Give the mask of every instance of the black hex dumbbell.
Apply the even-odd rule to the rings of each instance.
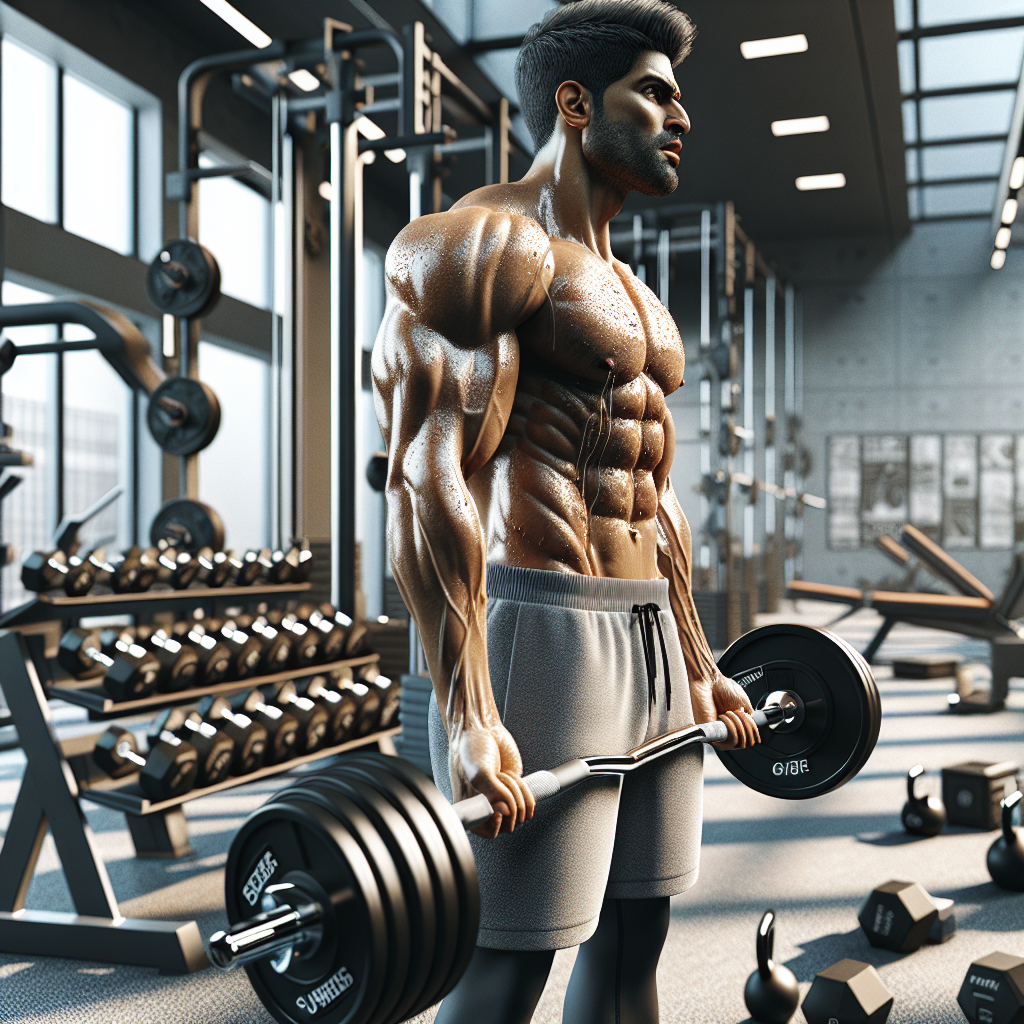
[[[955,933],[956,923],[952,900],[932,896],[918,883],[893,880],[875,888],[865,901],[858,915],[860,925],[871,945],[901,953],[915,952],[926,941],[937,944],[947,941]]]
[[[359,702],[351,690],[341,691],[330,686],[325,675],[317,675],[295,684],[298,692],[318,702],[328,712],[327,744],[334,747],[354,737],[353,728],[359,712]]]
[[[161,664],[161,670],[156,687],[157,691],[169,693],[181,691],[198,685],[201,668],[198,655],[193,647],[181,642],[164,629],[155,629],[149,626],[139,626],[134,631],[136,643],[150,651]]]
[[[228,678],[237,679],[244,679],[256,674],[262,655],[262,648],[259,638],[245,630],[240,629],[236,621],[212,619],[204,623],[208,633],[215,636],[232,651],[231,666]]]
[[[375,730],[379,718],[381,703],[381,696],[379,691],[371,689],[364,680],[353,678],[352,671],[348,666],[330,671],[327,676],[329,686],[344,695],[348,695],[356,704],[358,708],[352,730],[351,738],[358,738],[369,734]]]
[[[160,567],[158,577],[158,581],[169,584],[174,590],[185,590],[195,580],[201,568],[200,561],[190,552],[177,550],[162,542],[163,546],[159,551],[157,560]]]
[[[312,629],[300,621],[294,613],[285,613],[279,610],[267,612],[266,618],[271,626],[290,635],[292,647],[291,665],[296,668],[303,668],[314,664],[319,660],[321,643],[319,632]]]
[[[378,673],[368,684],[373,689],[377,691],[380,697],[380,708],[376,725],[377,730],[382,731],[390,729],[397,724],[401,693],[401,686],[399,682]]]
[[[49,552],[36,551],[26,557],[22,565],[21,579],[24,587],[28,590],[39,593],[61,588],[71,596],[81,596],[87,592],[92,585],[94,574],[87,560],[80,557],[75,554],[69,555],[59,549]]]
[[[873,966],[849,959],[845,959],[818,973],[803,1003],[802,1011],[808,1024],[832,1024],[839,1021],[863,1022],[867,1024],[885,1024],[893,1005],[893,998]]]
[[[1001,952],[995,952],[971,962],[957,997],[957,1001],[967,1020],[973,1024],[1020,1024],[1024,1019],[1024,958]]]
[[[291,662],[292,650],[292,635],[287,631],[278,629],[270,625],[265,616],[240,615],[235,620],[240,628],[254,636],[261,645],[261,655],[258,667],[259,675],[271,675],[286,670]]]
[[[108,560],[112,570],[109,581],[112,590],[117,593],[133,593],[148,590],[158,578],[160,567],[157,560],[158,552],[154,549],[148,549],[144,551],[137,546],[133,546],[119,557]]]
[[[140,755],[133,733],[112,725],[98,740],[92,756],[95,762],[111,778],[120,778],[138,770],[140,774],[139,783],[146,795],[155,802],[180,796],[194,788],[199,765],[197,752],[190,744],[169,733],[164,733],[152,743],[149,755],[144,758]]]
[[[320,748],[324,743],[329,723],[329,713],[319,703],[306,696],[298,695],[294,682],[288,681],[279,686],[273,698],[273,702],[293,716],[300,725],[297,744],[297,753],[302,754],[310,753]]]
[[[233,585],[241,587],[253,586],[261,582],[265,575],[265,569],[260,560],[260,550],[249,550],[240,558],[233,556],[231,560],[234,573]]]
[[[66,632],[61,639],[57,659],[62,668],[78,680],[103,676],[102,685],[115,701],[139,700],[153,692],[158,682],[161,666],[153,654],[131,640],[130,636],[123,637],[115,630],[96,631],[82,628],[74,628]]]
[[[181,643],[189,645],[196,651],[201,670],[197,683],[212,686],[224,681],[232,666],[232,650],[215,635],[210,635],[200,623],[192,622],[178,622],[173,628],[173,636]]]
[[[234,695],[230,700],[233,710],[244,714],[262,725],[266,728],[268,736],[266,751],[266,761],[271,764],[281,763],[295,757],[298,744],[299,723],[293,715],[266,701],[262,692],[258,688]]]
[[[348,629],[332,618],[328,618],[316,606],[307,603],[299,606],[295,613],[298,620],[308,629],[320,634],[319,661],[324,662],[333,662],[344,658],[348,633]]]
[[[201,719],[215,726],[232,739],[234,746],[231,774],[238,776],[250,773],[263,766],[268,739],[268,732],[265,726],[244,713],[233,711],[230,701],[224,697],[208,696],[199,702],[196,712]]]
[[[181,708],[171,708],[159,714],[148,731],[151,750],[164,733],[170,733],[192,745],[196,751],[199,764],[196,785],[204,787],[215,785],[229,776],[236,746],[231,738],[212,724],[206,722],[198,715],[191,717]]]
[[[319,609],[323,615],[342,627],[346,632],[345,657],[355,657],[362,653],[365,646],[365,640],[367,633],[367,628],[364,621],[355,622],[351,617],[325,602],[320,605]]]
[[[231,562],[231,553],[222,551],[214,552],[211,547],[201,548],[196,557],[200,567],[198,577],[198,581],[207,588],[219,588],[225,586],[235,570]]]

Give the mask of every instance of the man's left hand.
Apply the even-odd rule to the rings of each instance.
[[[699,696],[691,691],[694,707],[695,720],[698,724],[718,719],[725,724],[729,734],[728,739],[712,745],[721,750],[742,749],[756,745],[760,740],[759,729],[750,717],[753,709],[749,700],[740,686],[719,672],[712,682],[701,687]]]

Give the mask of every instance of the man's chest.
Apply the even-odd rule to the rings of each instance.
[[[516,332],[523,352],[573,375],[604,385],[611,373],[615,385],[621,385],[645,373],[666,395],[676,390],[683,382],[684,356],[682,342],[670,314],[649,289],[625,268],[614,267],[575,242],[552,239],[551,248],[554,259],[554,275],[548,290],[548,303]]]

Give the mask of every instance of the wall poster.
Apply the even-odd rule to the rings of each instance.
[[[1024,540],[1024,435],[1002,434],[857,434],[835,435],[829,438],[828,481],[829,508],[828,541],[832,550],[852,550],[871,545],[882,533],[898,537],[903,524],[912,523],[937,542],[950,549],[1007,549]]]

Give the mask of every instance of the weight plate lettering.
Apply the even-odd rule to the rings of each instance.
[[[251,918],[254,910],[245,891],[254,875],[263,879],[270,865],[265,858],[269,850],[276,865],[261,887],[290,880],[308,893],[316,892],[331,910],[325,915],[323,940],[312,957],[293,959],[286,974],[278,974],[267,959],[244,967],[259,998],[280,1024],[304,1024],[312,1018],[330,1024],[370,1024],[387,981],[388,927],[377,879],[361,846],[330,810],[296,794],[289,797],[279,794],[248,818],[232,842],[225,871],[225,895],[228,920],[233,924]]]
[[[871,672],[861,656],[845,642],[826,631],[803,626],[778,624],[762,627],[743,636],[728,648],[718,664],[721,671],[741,684],[755,708],[773,691],[787,690],[796,694],[804,704],[804,721],[792,731],[761,729],[762,743],[750,750],[717,751],[724,765],[743,784],[767,795],[789,799],[804,799],[822,795],[844,784],[858,772],[875,746],[881,721],[881,703]]]

